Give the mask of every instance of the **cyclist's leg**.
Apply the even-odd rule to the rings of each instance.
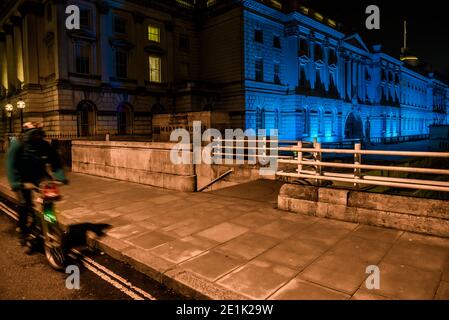
[[[17,193],[19,193],[19,215],[18,224],[21,235],[22,238],[26,238],[30,231],[28,224],[28,218],[33,206],[32,205],[32,197],[31,192],[32,191],[23,189]]]

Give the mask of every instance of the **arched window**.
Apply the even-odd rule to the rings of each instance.
[[[91,102],[86,100],[82,100],[78,105],[77,109],[78,113],[77,117],[78,131],[78,136],[83,137],[94,136],[96,132],[96,109],[95,105]]]
[[[117,129],[118,135],[129,135],[133,133],[133,127],[132,129],[133,120],[133,116],[132,109],[130,105],[126,103],[122,103],[118,106],[117,111]]]

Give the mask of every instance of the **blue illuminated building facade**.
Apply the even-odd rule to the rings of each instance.
[[[335,22],[305,7],[288,13],[282,10],[280,1],[248,1],[244,2],[244,54],[245,72],[246,126],[250,128],[278,128],[281,139],[293,140],[317,138],[324,142],[363,138],[373,141],[390,141],[397,137],[410,137],[428,134],[430,124],[447,124],[448,86],[430,74],[422,74],[398,59],[383,53],[380,45],[368,48],[358,34],[348,35],[337,30]]]

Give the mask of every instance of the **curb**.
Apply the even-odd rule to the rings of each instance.
[[[95,234],[88,232],[86,236],[88,246],[103,252],[114,259],[127,264],[162,285],[172,290],[176,293],[191,299],[204,300],[248,300],[249,298],[216,284],[180,267],[173,263],[144,250],[130,246],[122,241],[108,236],[98,238]],[[10,202],[17,203],[17,200],[13,192],[0,186],[0,197],[5,198]],[[65,222],[61,222],[62,228],[67,228],[70,224],[68,219],[63,219]]]

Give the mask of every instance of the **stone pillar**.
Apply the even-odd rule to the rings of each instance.
[[[23,57],[22,34],[22,18],[16,16],[11,18],[13,25],[14,47],[15,51],[16,65],[16,77],[18,81],[17,86],[20,88],[24,81],[24,72]]]
[[[4,33],[0,33],[0,85],[2,89],[6,90],[9,88],[8,83],[8,71],[7,73],[8,65],[6,51],[6,37]]]
[[[110,10],[109,6],[103,2],[98,7],[98,13],[100,17],[100,28],[98,32],[100,36],[99,47],[99,64],[101,72],[101,78],[102,84],[109,83],[110,73],[112,70],[113,65],[112,52],[111,48],[108,42],[111,30],[112,30]]]
[[[299,51],[298,42],[299,40],[298,35],[299,31],[297,26],[289,26],[286,31],[286,38],[287,36],[286,42],[287,44],[285,61],[286,65],[286,71],[287,69],[286,76],[287,82],[289,86],[289,89],[294,91],[299,84],[299,70],[298,49]]]
[[[145,66],[149,65],[145,60],[145,56],[144,45],[146,42],[147,36],[147,32],[144,24],[145,16],[139,13],[135,12],[133,15],[134,20],[135,34],[136,39],[135,58],[135,63],[133,64],[135,67],[134,71],[136,75],[137,83],[137,87],[145,87],[145,74],[148,73],[148,69]]]
[[[24,81],[24,86],[31,85],[35,85],[39,83],[39,72],[38,49],[38,40],[36,36],[37,22],[37,17],[30,12],[24,16],[23,27],[23,47]]]
[[[349,99],[352,99],[352,63],[350,57],[348,57],[345,59],[346,69],[346,94]]]
[[[8,24],[3,26],[6,34],[6,48],[7,64],[8,82],[8,86],[10,90],[14,90],[17,86],[17,80],[16,63],[14,45],[13,28],[12,24]]]
[[[69,45],[69,40],[66,28],[65,23],[66,16],[65,11],[67,5],[67,1],[63,0],[54,1],[54,16],[56,20],[55,34],[54,39],[53,48],[53,52],[55,72],[56,79],[59,80],[59,79],[68,80],[69,64],[69,57],[68,50],[72,50]],[[51,46],[51,43],[46,44]]]

